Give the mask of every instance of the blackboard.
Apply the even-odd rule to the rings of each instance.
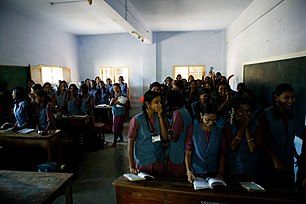
[[[11,91],[14,87],[19,86],[26,87],[26,83],[30,78],[30,66],[16,66],[0,65],[0,88]]]
[[[272,94],[278,84],[283,83],[290,83],[295,90],[296,102],[295,107],[296,111],[301,117],[305,117],[306,109],[306,56],[300,57],[267,62],[252,64],[244,65],[243,81],[254,93],[256,97],[257,102],[265,108],[272,105]]]

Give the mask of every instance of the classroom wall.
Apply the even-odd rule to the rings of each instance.
[[[71,68],[72,80],[77,82],[79,77],[78,75],[79,63],[78,40],[76,36],[66,33],[58,31],[54,28],[52,28],[36,20],[30,19],[7,11],[0,8],[0,65],[10,65],[27,66],[28,64],[35,65],[42,64],[67,67]]]
[[[159,72],[158,81],[162,81],[168,76],[172,76],[173,66],[176,65],[205,65],[206,71],[208,72],[211,66],[215,67],[215,71],[225,72],[226,67],[225,54],[225,44],[224,31],[217,30],[219,31],[204,31],[182,32],[163,32],[155,33],[154,37],[155,37],[157,53],[157,70],[161,72]]]
[[[231,82],[231,86],[235,89],[238,83],[243,81],[243,64],[250,62],[269,61],[272,59],[282,59],[288,57],[300,56],[300,53],[305,53],[306,49],[306,40],[305,36],[306,30],[306,0],[266,0],[268,1],[255,0],[226,31],[226,61],[227,67],[226,71],[227,75],[234,73],[236,75]]]
[[[143,54],[146,47],[136,39],[129,34],[104,34],[106,35],[84,36],[79,37],[80,47],[80,80],[85,80],[87,77],[92,79],[99,75],[99,68],[102,66],[127,66],[130,68],[129,77],[130,81],[127,81],[130,92],[130,98],[132,105],[131,115],[134,115],[136,111],[139,111],[139,99],[143,93]],[[117,79],[112,83],[118,82]],[[153,69],[156,67],[152,67]]]

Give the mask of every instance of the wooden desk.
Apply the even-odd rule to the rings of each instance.
[[[306,203],[306,191],[300,192],[296,190],[272,189],[266,188],[267,192],[256,193],[252,192],[248,192],[239,185],[241,184],[229,185],[225,189],[213,190],[207,190],[209,189],[195,191],[192,185],[186,181],[157,180],[149,181],[136,181],[132,182],[121,176],[113,182],[116,190],[116,204],[129,204],[158,203],[185,204],[224,203],[246,203],[250,204],[267,203]]]
[[[72,204],[73,202],[72,192],[71,185],[71,180],[72,174],[64,173],[44,173],[34,172],[14,171],[10,171],[0,170],[0,203],[5,204],[23,204],[27,203],[36,204],[51,204],[57,197],[63,193],[67,194],[66,195],[66,204]]]
[[[105,130],[108,131],[112,131],[113,116],[112,113],[112,106],[106,105],[104,106],[95,106],[94,108],[94,112],[95,122],[99,122],[107,124],[106,125]]]
[[[0,144],[4,146],[16,146],[29,147],[33,147],[38,146],[46,149],[48,157],[48,161],[54,161],[52,160],[56,158],[53,155],[53,147],[57,146],[59,155],[61,157],[60,133],[62,131],[58,130],[53,130],[47,135],[43,136],[37,133],[30,133],[26,134],[20,133],[4,132],[0,132]]]
[[[88,139],[90,132],[91,131],[89,125],[90,127],[91,116],[85,115],[87,116],[74,116],[56,117],[56,127],[62,130],[64,135],[65,134],[69,134],[67,135],[81,144],[83,144],[88,141]]]

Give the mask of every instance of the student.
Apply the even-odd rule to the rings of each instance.
[[[79,105],[80,101],[79,100],[78,89],[76,85],[74,84],[70,84],[68,89],[67,100],[66,98],[67,104],[67,111],[69,115],[77,115],[79,112]]]
[[[55,119],[54,115],[52,111],[54,109],[53,104],[50,100],[47,94],[44,90],[40,90],[36,92],[36,104],[37,102],[36,110],[37,126],[37,130],[41,131],[44,133],[48,131],[48,130],[52,130],[55,129]]]
[[[289,186],[293,185],[295,180],[294,171],[294,156],[297,156],[294,144],[295,135],[301,137],[304,126],[304,120],[299,120],[293,109],[295,101],[295,93],[293,87],[289,84],[283,83],[278,85],[272,95],[273,105],[265,110],[259,117],[260,125],[258,133],[261,137],[261,144],[265,154],[262,156],[262,160],[261,162],[263,170],[263,181],[271,184],[275,184],[285,186]]]
[[[217,108],[217,110],[219,114],[218,126],[223,127],[225,122],[229,117],[229,112],[233,106],[234,102],[234,98],[231,94],[230,89],[231,91],[230,85],[226,82],[220,82],[218,89],[217,96],[213,97],[212,100],[214,104]]]
[[[119,76],[118,81],[119,84],[121,89],[122,94],[126,96],[127,98],[128,96],[128,90],[127,83],[124,82],[124,80],[123,76]]]
[[[142,112],[133,117],[130,122],[130,126],[128,132],[128,152],[129,168],[131,173],[136,173],[139,171],[143,171],[152,174],[161,175],[164,170],[164,158],[162,144],[161,140],[167,140],[167,130],[164,124],[162,112],[161,95],[157,92],[151,91],[147,91],[144,96],[144,101],[142,107]]]
[[[111,99],[112,98],[114,97],[113,85],[112,82],[113,81],[109,78],[106,79],[106,83],[105,87]]]
[[[80,104],[80,113],[84,115],[91,115],[93,114],[94,102],[94,98],[89,92],[88,86],[86,84],[82,84],[80,87],[80,89],[81,95],[79,96]]]
[[[199,100],[191,104],[191,105],[192,112],[193,124],[201,123],[201,117],[200,113],[202,109],[206,106],[207,103],[211,103],[211,93],[209,89],[203,88],[201,91],[200,89]]]
[[[52,87],[51,83],[47,82],[43,84],[43,89],[47,94],[50,99],[50,100],[53,104],[55,108],[56,102],[56,98],[55,93]]]
[[[119,142],[123,142],[123,136],[122,134],[124,122],[125,107],[125,103],[126,101],[121,101],[120,100],[121,97],[124,97],[123,100],[124,100],[125,96],[126,95],[123,95],[121,91],[120,86],[117,82],[113,86],[114,94],[115,92],[114,98],[111,99],[110,104],[112,106],[113,122],[112,130],[114,134],[114,137],[112,146],[115,147],[117,144],[118,137],[120,138],[119,141]]]
[[[67,104],[66,100],[67,96],[67,85],[66,80],[65,82],[64,80],[59,82],[59,89],[57,90],[56,99],[56,107],[57,105],[56,109],[58,113],[59,112],[61,114],[65,114],[67,111]]]
[[[221,178],[224,176],[225,148],[225,141],[222,135],[222,130],[215,125],[218,116],[213,104],[207,104],[204,110],[201,110],[201,115],[202,123],[195,124],[189,127],[187,132],[186,147],[185,161],[188,179],[189,182],[192,183],[196,177],[217,177]]]
[[[168,99],[168,103],[169,109],[173,112],[171,120],[171,127],[168,131],[169,139],[170,141],[167,153],[169,156],[166,162],[166,170],[165,174],[168,176],[179,178],[178,177],[186,177],[186,169],[184,160],[185,156],[185,143],[187,128],[192,124],[192,120],[188,111],[184,106],[184,100],[180,92],[175,90],[171,90],[173,91],[168,92],[168,96],[172,100]]]
[[[258,181],[260,177],[259,152],[258,146],[258,142],[255,133],[255,131],[259,124],[252,116],[253,110],[253,103],[246,99],[240,99],[239,103],[235,105],[232,114],[231,112],[230,120],[226,121],[223,132],[226,142],[226,172],[228,180],[237,181]]]
[[[14,129],[16,130],[24,128],[32,128],[33,124],[33,117],[32,119],[33,113],[31,113],[31,109],[30,105],[26,100],[25,102],[26,90],[22,87],[15,87],[12,93],[13,99],[15,102],[13,111],[16,121],[16,122],[14,125]]]
[[[105,104],[109,105],[110,101],[110,96],[108,91],[105,86],[105,83],[101,80],[100,82],[99,80],[99,85],[100,89],[96,91],[98,92],[97,93],[96,97],[97,95],[98,104]]]

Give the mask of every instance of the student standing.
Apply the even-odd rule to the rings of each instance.
[[[46,92],[42,90],[38,90],[36,94],[36,104],[37,102],[36,110],[37,126],[37,130],[45,132],[49,130],[51,130],[55,129],[55,117],[52,111],[53,110],[54,110],[53,104],[50,100]]]
[[[121,101],[121,97],[124,100],[125,96],[123,95],[121,91],[120,86],[117,82],[113,86],[114,94],[115,92],[114,98],[111,99],[110,104],[112,106],[113,122],[112,130],[114,134],[114,137],[112,146],[115,147],[117,144],[118,137],[119,139],[120,137],[119,141],[122,142],[123,142],[123,136],[122,134],[124,122],[125,107],[125,103],[126,101]]]
[[[78,89],[76,85],[74,84],[70,84],[68,89],[67,100],[67,110],[69,115],[77,115],[79,112],[79,100]]]
[[[80,96],[80,113],[84,115],[91,115],[93,114],[94,102],[94,98],[89,92],[88,86],[86,84],[82,84],[80,88],[81,95]]]
[[[188,179],[189,182],[192,183],[196,177],[217,177],[221,178],[224,176],[225,150],[225,141],[222,135],[222,129],[218,127],[215,124],[217,120],[217,114],[213,104],[207,104],[204,110],[201,111],[202,123],[195,124],[189,127],[187,132],[185,160]]]
[[[59,84],[59,89],[57,90],[56,99],[56,105],[57,105],[56,109],[59,113],[64,114],[67,112],[67,104],[66,100],[67,96],[67,85],[66,81],[60,81]]]
[[[188,111],[184,106],[184,99],[180,92],[174,90],[168,91],[168,96],[172,100],[168,99],[168,103],[170,111],[173,112],[171,120],[171,127],[168,131],[168,135],[171,137],[169,139],[170,141],[167,153],[169,154],[166,164],[166,176],[172,176],[177,178],[186,176],[186,169],[184,160],[185,156],[185,143],[187,132],[187,128],[192,124],[192,120],[190,115]]]
[[[276,184],[284,186],[288,186],[293,185],[295,181],[294,170],[294,156],[297,156],[294,144],[294,139],[296,135],[300,137],[303,131],[304,125],[304,120],[298,120],[297,116],[294,112],[293,106],[295,101],[295,93],[293,87],[289,84],[283,83],[278,85],[272,95],[273,105],[265,110],[259,117],[260,125],[258,134],[260,135],[262,139],[261,143],[265,153],[262,158],[261,162],[263,170],[263,181],[272,184]]]
[[[14,108],[13,110],[16,121],[14,128],[15,130],[25,128],[32,128],[33,124],[33,117],[32,119],[33,113],[31,113],[31,109],[32,110],[30,105],[26,100],[25,102],[26,90],[22,87],[15,87],[13,90],[12,94],[14,102]]]
[[[164,124],[162,112],[161,96],[158,92],[152,91],[147,91],[144,96],[144,99],[142,107],[142,112],[133,117],[130,122],[130,126],[128,132],[128,156],[130,172],[132,173],[136,173],[139,171],[143,171],[155,175],[161,175],[164,170],[164,158],[162,144],[161,140],[167,140],[167,130]]]
[[[223,134],[225,138],[226,142],[226,172],[228,180],[237,181],[258,181],[260,177],[259,152],[258,146],[258,142],[255,133],[255,131],[259,124],[252,116],[253,110],[253,103],[250,101],[245,99],[241,99],[238,103],[234,108],[231,113],[230,119],[225,123]]]

